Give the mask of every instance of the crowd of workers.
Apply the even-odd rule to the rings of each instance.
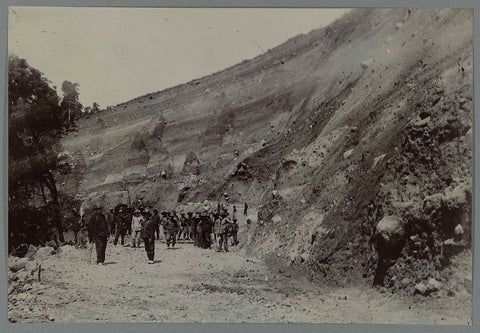
[[[149,264],[154,264],[155,246],[155,241],[161,238],[160,229],[163,229],[164,238],[167,248],[173,248],[178,241],[193,241],[194,246],[205,249],[212,249],[212,244],[216,244],[216,251],[223,251],[228,252],[228,242],[232,245],[238,245],[237,233],[239,229],[235,206],[231,215],[223,205],[218,204],[216,211],[212,212],[207,209],[200,211],[184,213],[178,213],[174,210],[159,213],[157,209],[147,206],[129,207],[124,204],[120,204],[110,211],[110,219],[106,217],[103,207],[95,206],[87,223],[82,215],[82,223],[87,231],[89,241],[92,247],[94,242],[97,254],[97,264],[105,265],[105,252],[109,236],[114,236],[113,245],[117,246],[119,241],[121,246],[139,247],[142,240],[143,241]],[[125,240],[127,234],[130,239],[130,245]],[[246,215],[248,207],[246,203],[244,213]]]

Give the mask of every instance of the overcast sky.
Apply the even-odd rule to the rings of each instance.
[[[30,65],[38,69],[59,88],[65,79],[80,85],[80,102],[87,107],[95,101],[102,107],[117,104],[147,93],[154,92],[207,75],[235,64],[245,59],[250,59],[298,34],[325,26],[345,13],[346,9],[250,9],[120,8],[85,8],[20,7],[16,6],[9,9],[9,32],[8,43],[9,51],[28,61]]]

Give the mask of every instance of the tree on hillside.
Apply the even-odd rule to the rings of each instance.
[[[55,90],[41,72],[29,65],[25,59],[21,59],[14,55],[9,55],[8,78],[8,114],[9,118],[8,127],[9,132],[8,141],[9,191],[8,195],[9,205],[9,231],[12,238],[8,238],[10,250],[18,242],[34,243],[40,236],[44,236],[54,228],[58,230],[60,241],[63,241],[63,230],[59,207],[59,196],[54,176],[55,172],[69,173],[69,166],[59,154],[59,139],[68,132],[71,122],[65,116],[68,112]]]
[[[92,113],[96,113],[100,111],[100,105],[98,103],[94,102],[92,105]]]
[[[64,96],[60,106],[67,110],[66,116],[68,123],[72,123],[81,116],[82,112],[81,112],[83,107],[79,100],[79,84],[70,82],[66,80],[62,84],[62,91]]]

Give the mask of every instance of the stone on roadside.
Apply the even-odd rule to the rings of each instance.
[[[64,245],[59,248],[59,252],[60,252],[64,254],[68,255],[75,251],[75,247],[71,245]]]
[[[415,289],[414,294],[419,294],[424,295],[426,293],[427,289],[427,288],[423,283],[419,283],[415,285]]]
[[[14,279],[22,282],[26,280],[28,276],[28,273],[24,270],[19,271],[17,274],[16,273]]]
[[[26,265],[29,260],[28,258],[24,258],[12,259],[11,261],[9,257],[9,261],[8,265],[10,270],[15,273],[16,272],[21,270],[25,268]]]
[[[362,69],[367,69],[370,65],[372,61],[371,59],[368,59],[362,62],[361,63],[360,65]]]
[[[55,253],[55,251],[53,247],[48,247],[42,247],[38,249],[36,255],[35,254],[36,259],[40,262],[42,262],[49,258],[51,255]]]
[[[467,292],[471,295],[472,295],[472,280],[467,278],[465,278],[464,281],[464,286]]]
[[[28,250],[25,256],[23,257],[27,258],[31,258],[36,253],[37,249],[35,246],[31,245],[29,245]]]
[[[23,292],[24,293],[19,293],[16,298],[19,301],[23,301],[27,298],[27,294]]]
[[[37,270],[37,263],[34,261],[28,261],[25,266],[25,269],[29,275],[30,275]]]
[[[26,283],[23,287],[23,291],[28,291],[32,290],[33,286],[32,288],[32,285],[27,283],[27,285]]]
[[[440,282],[433,278],[430,278],[427,283],[427,290],[430,291],[436,291],[440,290],[440,289],[442,285]]]

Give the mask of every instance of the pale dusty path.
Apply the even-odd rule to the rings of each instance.
[[[448,318],[448,323],[467,324],[469,318],[455,317],[455,313],[466,313],[457,309],[429,309],[432,305],[406,305],[404,300],[382,294],[370,288],[344,288],[327,289],[318,287],[306,282],[290,279],[277,272],[273,272],[257,260],[248,259],[235,252],[223,253],[195,248],[191,243],[181,244],[175,250],[167,250],[166,245],[156,242],[156,260],[162,260],[152,265],[147,264],[144,248],[116,247],[108,243],[105,267],[87,263],[89,251],[72,249],[50,258],[43,265],[44,271],[41,285],[33,292],[36,302],[35,311],[44,313],[57,322],[243,322],[270,322],[371,323],[423,323],[437,324],[447,323],[443,318]]]

